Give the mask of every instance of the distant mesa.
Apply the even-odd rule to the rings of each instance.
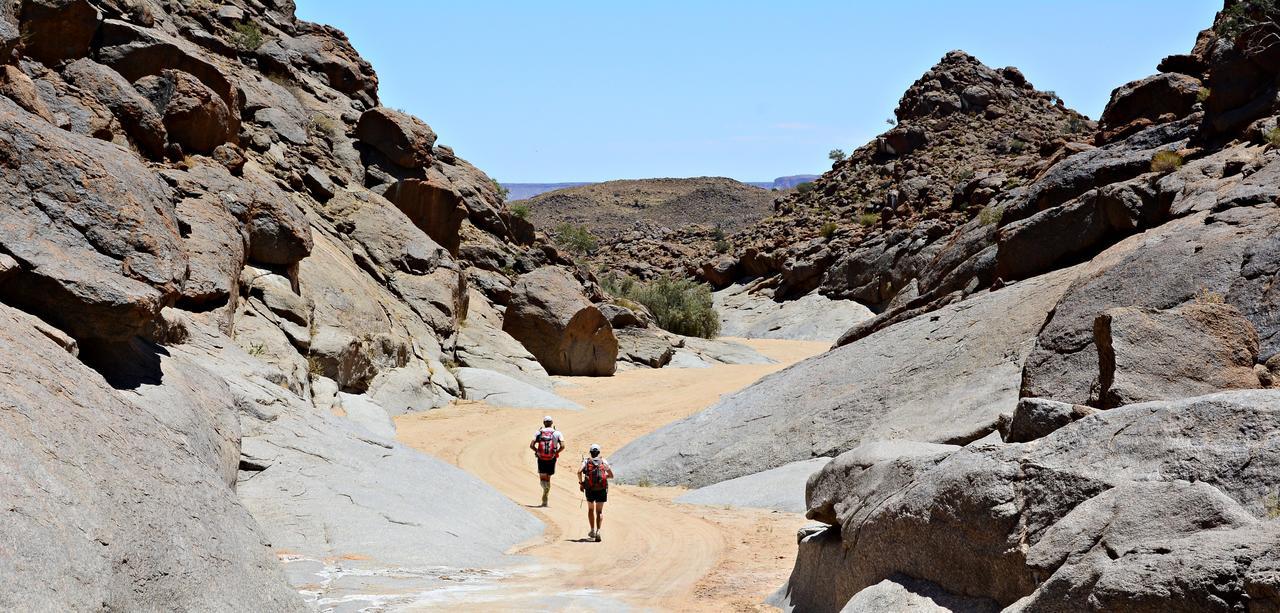
[[[508,201],[514,201],[528,199],[552,191],[595,184],[595,182],[562,182],[558,183],[501,183],[501,185],[508,190]],[[784,190],[793,188],[801,183],[808,182],[818,178],[818,175],[792,175],[777,178],[770,182],[746,182],[746,184],[768,190]]]

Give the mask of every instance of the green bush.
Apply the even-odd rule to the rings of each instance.
[[[506,202],[509,196],[509,190],[503,186],[495,179],[491,179],[494,188],[499,197],[502,202]]]
[[[1015,138],[1009,141],[1007,145],[1009,152],[1016,154],[1020,154],[1025,150],[1028,145],[1028,142]]]
[[[526,204],[513,204],[509,206],[510,213],[515,217],[521,219],[527,219],[530,213],[530,207]]]
[[[669,276],[664,276],[649,282],[643,282],[627,275],[607,275],[600,280],[605,291],[617,298],[633,301],[642,305],[649,310],[658,326],[676,334],[706,338],[713,338],[719,333],[720,321],[714,306],[710,289],[707,285],[686,279]]]
[[[1266,143],[1274,147],[1280,147],[1280,127],[1270,129],[1264,136]]]
[[[262,31],[258,25],[250,22],[240,23],[235,26],[235,31],[231,36],[230,41],[235,48],[242,52],[251,52],[256,50],[262,46],[265,42],[265,38]]]
[[[838,229],[838,225],[833,222],[827,222],[820,228],[820,234],[823,238],[828,240],[835,234]]]
[[[999,207],[987,206],[982,209],[979,214],[979,220],[982,225],[996,225],[1000,223],[1003,215],[1003,208]]]
[[[589,254],[594,252],[599,248],[598,239],[584,226],[578,226],[566,222],[556,226],[553,232],[553,239],[556,244],[570,251],[581,254]]]
[[[857,220],[860,225],[864,227],[869,227],[874,225],[880,221],[880,214],[877,212],[865,212],[857,215]]]
[[[796,190],[801,194],[806,194],[814,190],[815,185],[811,182],[804,182],[796,185]]]
[[[842,161],[846,158],[846,154],[843,150],[839,149],[833,149],[828,153],[828,158],[834,162],[838,162]]]
[[[1152,156],[1150,166],[1151,170],[1155,172],[1169,172],[1178,168],[1183,164],[1183,157],[1174,151],[1163,150],[1157,152]]]
[[[1211,94],[1211,89],[1207,87],[1203,87],[1197,91],[1196,98],[1197,102],[1204,103],[1210,98]]]
[[[731,249],[731,244],[725,239],[720,239],[715,241],[714,248],[717,253],[722,254],[726,253]]]
[[[1222,11],[1214,27],[1215,32],[1221,36],[1228,37],[1234,37],[1246,30],[1256,25],[1276,18],[1280,12],[1276,0],[1240,0]]]

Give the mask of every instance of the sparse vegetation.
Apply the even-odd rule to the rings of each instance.
[[[643,478],[636,482],[637,487],[648,488],[653,486],[652,481],[647,478]]]
[[[838,225],[833,222],[827,222],[820,228],[820,234],[823,239],[830,240],[838,229]]]
[[[982,225],[998,225],[1002,219],[1003,213],[1003,207],[987,206],[982,209],[979,214],[979,220]]]
[[[1226,302],[1225,297],[1220,293],[1201,286],[1195,296],[1195,301],[1200,304],[1225,304]]]
[[[804,182],[796,185],[796,189],[798,193],[802,194],[806,194],[810,192],[815,188],[812,182]]]
[[[530,212],[530,207],[526,204],[514,204],[509,206],[509,210],[512,215],[513,216],[520,219],[528,219]]]
[[[315,135],[330,136],[334,136],[339,130],[337,122],[329,116],[322,114],[317,114],[312,116],[310,124],[311,133]]]
[[[1264,138],[1267,144],[1271,146],[1280,148],[1280,127],[1276,127],[1266,132]]]
[[[1198,103],[1203,103],[1207,101],[1211,95],[1211,89],[1207,87],[1203,87],[1197,91],[1196,99]]]
[[[847,157],[845,152],[840,149],[832,149],[828,154],[828,158],[834,162],[838,162],[843,161]]]
[[[1029,144],[1027,142],[1017,138],[1010,139],[1007,144],[1007,148],[1010,153],[1017,154],[1021,154]]]
[[[1067,134],[1079,134],[1085,132],[1087,128],[1086,121],[1077,116],[1072,116],[1067,120],[1065,129]]]
[[[885,119],[886,124],[892,126],[896,126],[897,122],[896,118],[892,117]]]
[[[311,376],[315,377],[324,376],[325,372],[323,363],[318,356],[308,356],[307,361],[308,371]]]
[[[1276,0],[1241,0],[1223,10],[1214,28],[1215,32],[1221,36],[1233,38],[1251,27],[1270,20],[1277,16],[1280,10]]]
[[[248,348],[247,353],[252,356],[257,357],[263,356],[265,353],[265,348],[264,344],[260,343],[254,343]]]
[[[731,244],[725,239],[720,239],[715,242],[714,247],[716,253],[723,254],[728,252],[731,248]]]
[[[506,202],[509,196],[509,190],[503,186],[495,179],[491,179],[494,188],[499,197],[502,202]]]
[[[1152,171],[1163,173],[1172,171],[1182,166],[1183,162],[1183,157],[1175,151],[1162,150],[1154,153],[1151,159],[1150,167]]]
[[[726,239],[726,234],[724,230],[721,226],[717,225],[712,229],[712,238],[718,241],[722,241]]]
[[[242,52],[250,52],[255,51],[265,43],[266,39],[260,27],[252,22],[245,22],[236,24],[234,33],[230,37],[231,44],[238,50]]]
[[[556,226],[553,231],[553,239],[556,244],[572,252],[585,255],[595,252],[599,245],[597,237],[585,226],[571,224],[566,222]]]
[[[857,215],[857,222],[864,227],[871,227],[880,221],[880,214],[877,212],[865,212]]]
[[[1263,506],[1268,520],[1280,518],[1280,494],[1273,492],[1269,492],[1263,499]]]
[[[966,183],[974,178],[975,172],[973,168],[966,167],[959,170],[956,176],[956,180],[961,183]]]
[[[626,275],[611,274],[601,278],[601,284],[605,291],[617,298],[637,302],[649,310],[658,326],[668,331],[687,336],[713,338],[719,333],[720,325],[719,315],[714,308],[710,288],[706,285],[682,278],[664,276],[649,282],[644,282]]]

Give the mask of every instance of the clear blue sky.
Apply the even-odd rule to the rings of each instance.
[[[715,175],[751,180],[824,171],[830,148],[853,149],[881,132],[903,90],[951,49],[964,49],[992,67],[1017,65],[1038,89],[1055,91],[1069,105],[1096,119],[1115,86],[1153,73],[1160,57],[1189,51],[1199,30],[1209,26],[1221,0],[939,1],[678,1],[310,0],[296,0],[300,17],[340,27],[379,72],[382,104],[407,110],[427,121],[459,154],[503,182],[593,181],[620,178]]]

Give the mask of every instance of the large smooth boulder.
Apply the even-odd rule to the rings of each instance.
[[[615,372],[618,352],[618,342],[608,321],[598,309],[585,298],[581,284],[563,270],[555,267],[543,267],[520,277],[512,291],[512,296],[504,315],[502,329],[524,345],[551,375],[609,376]]]
[[[4,97],[0,100],[0,165],[10,180],[1,183],[0,247],[17,261],[20,269],[0,285],[0,295],[9,303],[40,314],[78,339],[95,338],[121,339],[135,335],[177,296],[188,270],[174,213],[172,190],[133,154],[116,145],[66,132],[34,117]]]
[[[1201,395],[1228,389],[1251,389],[1261,387],[1253,369],[1258,355],[1258,338],[1252,325],[1232,305],[1211,303],[1192,303],[1169,311],[1128,307],[1111,309],[1098,316],[1094,324],[1095,342],[1099,352],[1100,367],[1097,406],[1108,408],[1150,400],[1169,399]]]
[[[383,195],[398,208],[421,230],[452,253],[457,255],[460,244],[459,230],[467,215],[467,210],[458,194],[439,178],[430,176],[425,179],[407,179],[396,182],[387,188]]]
[[[457,369],[456,375],[466,399],[484,402],[492,406],[514,408],[559,409],[581,410],[583,407],[554,393],[498,372],[484,369],[464,367]]]
[[[1197,100],[1197,94],[1203,87],[1198,79],[1184,74],[1172,73],[1159,73],[1118,87],[1112,91],[1110,99],[1100,118],[1101,127],[1108,130],[1118,128],[1135,120],[1144,119],[1155,121],[1165,115],[1172,115],[1178,119],[1190,113]]]
[[[64,78],[98,100],[112,112],[136,147],[149,158],[160,159],[163,155],[168,136],[164,121],[164,117],[152,102],[140,94],[123,76],[111,69],[88,58],[81,58],[67,65],[62,74]]]
[[[1127,238],[1096,256],[1054,309],[1037,336],[1036,346],[1027,361],[1022,378],[1022,396],[1045,398],[1076,404],[1088,404],[1099,388],[1099,356],[1095,339],[1095,319],[1110,308],[1135,307],[1167,310],[1198,301],[1222,301],[1237,308],[1258,333],[1260,347],[1257,360],[1265,361],[1280,350],[1280,298],[1270,289],[1280,268],[1280,211],[1273,206],[1242,206],[1215,213],[1200,213],[1177,219],[1143,233]]]
[[[377,107],[364,112],[357,123],[355,135],[361,141],[374,148],[394,164],[407,169],[421,169],[431,165],[432,157],[432,149],[436,140],[436,134],[429,126],[416,117],[385,107]]]
[[[261,533],[226,481],[237,460],[235,431],[215,430],[236,425],[225,386],[204,397],[155,393],[144,383],[132,404],[32,323],[33,317],[0,306],[0,359],[12,378],[0,391],[0,485],[5,492],[5,511],[0,514],[0,575],[0,606],[12,610],[189,610],[215,608],[229,610],[302,610],[301,600],[289,587]],[[165,371],[166,385],[208,393],[200,373]],[[162,407],[145,400],[166,401]]]
[[[835,455],[869,441],[899,438],[932,443],[965,443],[995,432],[1003,414],[1011,412],[1018,399],[1017,376],[1047,314],[1077,273],[1070,268],[991,292],[890,327],[769,376],[697,414],[664,427],[629,444],[611,458],[625,480],[701,486],[806,459]]]
[[[235,143],[238,139],[238,127],[229,108],[220,96],[194,76],[180,70],[165,69],[158,75],[147,76],[135,82],[135,88],[154,105],[162,115],[170,141],[181,145],[185,153],[210,153],[222,143]]]
[[[87,55],[102,17],[101,13],[87,0],[22,0],[18,15],[24,53],[47,65],[55,65],[63,60],[83,57]]]
[[[714,305],[720,318],[722,335],[732,337],[790,339],[795,340],[834,341],[852,327],[873,317],[872,311],[865,306],[852,300],[835,300],[822,295],[816,291],[792,300],[776,301],[754,283],[745,285],[733,285],[713,293]]]
[[[1260,530],[1272,511],[1271,494],[1280,483],[1280,392],[1252,390],[1223,393],[1183,400],[1143,403],[1095,413],[1028,444],[976,443],[951,452],[890,458],[852,471],[838,459],[810,480],[809,514],[834,526],[805,538],[785,599],[804,610],[834,610],[858,592],[898,572],[932,582],[951,593],[989,598],[1006,607],[1060,580],[1075,587],[1052,590],[1032,612],[1066,597],[1088,603],[1099,597],[1124,610],[1158,610],[1160,604],[1176,609],[1180,598],[1201,603],[1223,600],[1275,608],[1280,576],[1257,573],[1274,567],[1275,539],[1268,538],[1244,550],[1224,528]],[[1094,583],[1089,567],[1114,577],[1106,583]],[[1157,560],[1162,572],[1150,571]]]

